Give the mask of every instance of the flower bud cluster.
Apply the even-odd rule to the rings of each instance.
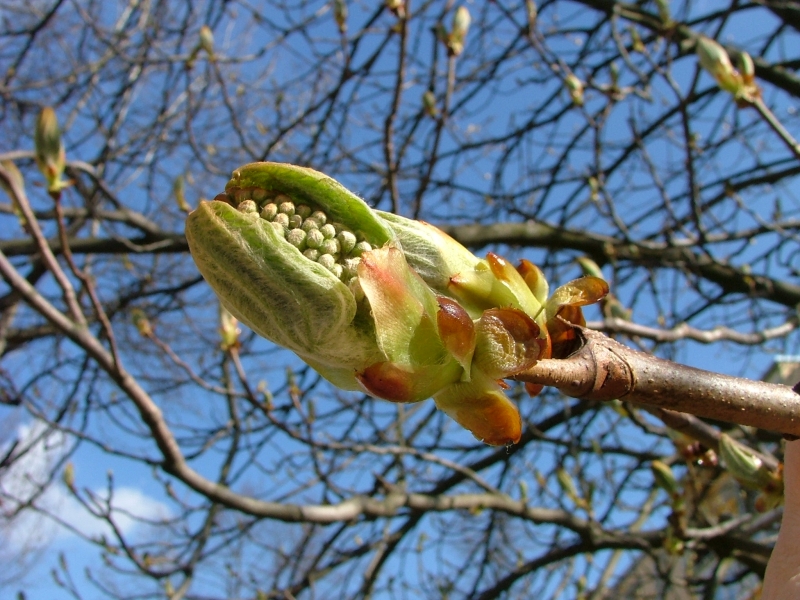
[[[365,240],[363,235],[354,233],[341,223],[330,221],[325,211],[316,210],[307,204],[297,204],[291,197],[284,193],[272,193],[262,188],[238,188],[217,196],[216,200],[224,201],[236,207],[238,211],[247,214],[257,214],[261,218],[271,223],[275,231],[299,251],[306,258],[323,266],[343,282],[353,288],[357,287],[357,270],[363,253],[372,250],[371,244]]]

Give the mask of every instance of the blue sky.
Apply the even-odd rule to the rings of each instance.
[[[544,194],[542,190],[558,161],[558,143],[584,124],[583,114],[576,109],[573,118],[563,119],[543,136],[530,136],[516,147],[503,141],[443,160],[434,175],[458,189],[442,187],[424,198],[423,217],[433,222],[486,222],[540,218],[554,223],[584,202],[585,179],[593,172],[591,147],[579,148],[559,173],[564,182]],[[328,41],[308,47],[300,41],[288,51],[275,40],[260,38],[246,15],[211,15],[220,54],[241,58],[263,50],[267,59],[228,65],[242,90],[241,101],[246,106],[248,94],[273,94],[282,87],[302,91],[293,107],[277,101],[261,108],[251,129],[262,125],[268,132],[297,116],[316,97],[311,76],[318,51],[335,72],[342,59],[324,2],[317,2],[304,16],[320,15],[312,30]],[[192,202],[221,188],[234,164],[216,164],[213,153],[246,157],[239,140],[227,133],[224,113],[210,111],[195,123],[211,173],[198,166],[195,154],[184,146],[174,151],[137,147],[136,113],[116,143],[130,143],[140,164],[116,163],[106,173],[124,203],[180,231],[182,214],[163,210],[161,200],[169,195],[175,175],[187,173],[195,178],[188,191]],[[126,515],[126,510],[143,519],[174,516],[172,505],[149,468],[86,443],[66,458],[73,441],[56,438],[36,443],[19,467],[35,479],[66,459],[74,465],[76,486],[103,499],[109,471],[113,472],[119,526],[134,539],[146,539],[155,533]],[[541,86],[526,54],[508,62],[499,87],[466,80],[454,99],[462,107],[445,133],[443,147],[451,150],[464,140],[498,139],[531,116],[525,111],[545,97],[563,100],[565,93],[554,79]],[[381,208],[388,208],[388,198],[374,196],[375,176],[364,167],[381,159],[369,155],[380,132],[383,102],[378,82],[373,89],[350,81],[342,90],[360,109],[340,135],[328,133],[308,161],[312,164],[333,154],[337,178]],[[25,520],[1,533],[8,551],[32,542],[42,550],[25,580],[33,597],[64,598],[69,596],[50,583],[50,572],[63,551],[74,574],[97,562],[96,550],[65,529],[39,521]],[[124,359],[135,372],[150,378],[159,402],[180,424],[218,426],[226,412],[218,397],[185,385],[173,390],[157,378],[166,361],[152,347],[145,353],[130,352]],[[182,313],[166,316],[156,327],[182,329],[178,350],[199,371],[214,372],[196,343],[199,338],[212,347],[217,335],[217,308],[209,289],[199,285],[188,297],[195,305],[191,327],[184,325]],[[636,235],[662,226],[665,215],[650,208],[660,204],[644,166],[635,162],[606,183],[628,220],[638,216]],[[712,347],[688,342],[673,356],[689,365],[758,378],[771,363],[771,356],[727,344]],[[93,99],[82,110],[72,106],[61,109],[71,156],[91,160],[103,145],[102,134],[85,130],[100,113],[108,125],[115,115],[113,109]],[[605,161],[614,162],[619,142],[630,136],[629,119],[634,114],[655,115],[675,94],[663,80],[654,80],[651,99],[616,105],[608,117]],[[431,85],[441,102],[445,82],[428,76],[426,62],[432,43],[426,27],[433,21],[421,25],[412,38],[416,56],[409,66],[409,85],[403,90],[404,112],[418,113],[422,94]],[[295,367],[297,360],[263,342],[253,342],[244,361],[283,402],[286,366]],[[40,503],[90,537],[105,532],[68,493],[61,481],[55,481]],[[704,107],[695,133],[703,140],[718,139],[734,119],[754,121],[754,112],[737,112],[728,96],[718,96]],[[682,140],[663,136],[647,147],[653,162],[664,165],[665,189],[680,195]],[[724,156],[715,155],[703,177],[710,195],[723,188],[725,178],[746,169],[754,161],[752,152],[726,150]],[[562,283],[581,274],[570,253],[553,256],[542,249],[492,248],[545,265]],[[635,320],[653,324],[659,316],[646,291],[646,275],[633,275],[614,291],[627,298],[641,298],[633,308]],[[90,423],[91,430],[112,440],[124,450],[156,456],[147,439],[124,437],[126,431],[107,414]],[[434,121],[422,121],[419,145],[408,153],[419,162],[402,173],[400,188],[404,198],[412,197],[424,166],[424,146],[434,135]],[[788,212],[798,212],[797,195],[790,189],[765,187],[763,194],[751,207],[749,219],[768,218],[779,196]],[[179,114],[190,104],[189,91],[200,95],[215,79],[209,64],[197,63],[191,85],[170,99],[172,109]],[[728,24],[722,38],[745,46],[768,25],[742,14]],[[20,411],[4,410],[9,432],[34,441],[40,426]],[[679,314],[695,300],[682,279],[672,284],[664,274],[665,295]],[[722,308],[706,311],[706,320],[746,329],[749,316]],[[677,87],[685,89],[697,75],[694,56],[680,57],[673,70]],[[292,133],[270,150],[270,159],[288,156],[314,132]],[[470,74],[484,53],[490,57],[500,50],[484,40],[481,49],[472,48],[458,66],[459,74]],[[583,34],[551,40],[552,48],[568,60],[582,49]],[[507,191],[530,190],[528,206],[511,205],[494,198],[499,180]],[[796,101],[769,90],[767,98],[780,118],[796,115]],[[33,363],[48,364],[49,356],[12,355],[6,365],[12,371]],[[144,112],[161,102],[143,87],[134,89],[135,107]],[[586,211],[585,222],[569,222],[599,232],[607,231],[611,220]],[[582,7],[564,3],[558,18],[585,25]],[[382,35],[371,33],[352,60],[362,65]],[[391,81],[392,53],[387,53],[376,66],[380,85]],[[779,142],[766,137],[759,159],[786,155]],[[121,4],[105,3],[99,21],[111,23],[124,13]],[[737,249],[736,265],[758,259],[758,244]],[[212,474],[222,458],[210,452],[194,466]],[[152,79],[154,88],[167,81],[179,87],[181,78],[161,72]],[[114,388],[100,384],[93,399],[113,401]],[[776,352],[796,352],[795,336],[770,348]],[[587,91],[587,111],[592,111],[605,100],[592,90]],[[391,420],[394,408],[383,403],[375,409],[379,419]],[[265,485],[251,472],[238,483],[243,487]],[[25,478],[19,473],[2,482],[25,490]],[[30,192],[38,207],[47,207],[48,199],[40,189]],[[698,16],[714,9],[713,1],[691,5]],[[366,12],[351,8],[352,28],[366,19]],[[367,149],[353,158],[342,152],[340,146]],[[555,101],[538,118],[550,117],[562,105]],[[118,272],[108,269],[107,286],[117,285]],[[710,76],[702,73],[700,90],[714,86]],[[608,71],[578,75],[607,81]],[[560,457],[554,453],[542,458],[541,470]],[[768,58],[779,58],[784,48],[770,47]],[[29,138],[8,149],[31,149]],[[266,72],[272,76],[266,90],[261,76]],[[61,368],[66,381],[74,364]],[[787,273],[785,267],[773,265],[774,274]],[[466,2],[477,15],[480,3]],[[160,183],[150,187],[150,172]],[[621,85],[632,77],[623,71]],[[273,524],[275,531],[292,529]],[[453,439],[470,440],[467,433]],[[598,315],[589,308],[588,319]],[[209,589],[221,584],[207,581]]]

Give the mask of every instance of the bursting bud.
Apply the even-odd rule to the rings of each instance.
[[[186,234],[194,261],[229,312],[260,335],[291,350],[337,387],[365,392],[393,402],[417,402],[432,396],[439,408],[486,443],[500,445],[516,442],[521,434],[521,420],[516,406],[507,398],[499,381],[532,366],[545,352],[547,336],[536,319],[544,323],[545,307],[536,299],[522,275],[499,256],[480,261],[457,242],[433,226],[374,210],[331,178],[310,169],[275,163],[252,163],[235,170],[224,192],[203,203],[187,217]]]
[[[538,9],[535,0],[526,0],[526,4],[529,30],[532,33],[535,29],[538,16]]]
[[[577,507],[585,509],[589,508],[588,502],[578,493],[578,490],[572,477],[566,469],[560,466],[556,471],[556,476],[559,486],[566,495]]]
[[[398,18],[402,19],[406,17],[405,6],[405,0],[385,0],[385,4],[388,9],[395,14]]]
[[[71,184],[61,180],[66,164],[65,152],[62,142],[61,133],[55,112],[51,107],[45,107],[41,111],[37,120],[35,132],[35,156],[38,167],[47,180],[47,190],[52,194],[56,194]]]
[[[733,93],[737,91],[741,83],[741,79],[738,71],[734,68],[726,51],[720,44],[713,40],[704,36],[699,36],[695,45],[700,65],[714,77],[720,87],[724,90]]]
[[[74,466],[72,462],[68,462],[65,466],[63,471],[62,476],[63,481],[68,488],[73,491],[75,490],[75,477]]]
[[[679,497],[681,493],[681,489],[669,465],[659,460],[654,460],[651,464],[651,470],[653,474],[656,485],[663,489],[669,494],[671,498],[675,498]]]
[[[347,30],[347,25],[348,9],[345,0],[333,0],[333,12],[335,21],[339,30],[340,34],[344,35]]]
[[[138,308],[134,308],[131,313],[132,320],[139,334],[143,337],[149,338],[153,336],[153,329],[151,324],[144,311]]]
[[[4,160],[0,162],[0,167],[5,171],[8,181],[4,178],[0,178],[0,187],[4,190],[11,200],[12,210],[14,214],[18,219],[22,227],[27,227],[27,221],[23,213],[16,194],[14,188],[21,190],[24,189],[24,178],[14,162],[10,160]]]
[[[628,29],[630,35],[631,41],[631,51],[635,52],[644,53],[645,50],[645,46],[637,29],[631,24]]]
[[[465,6],[460,6],[456,11],[453,20],[452,29],[447,39],[447,45],[450,55],[458,57],[463,51],[467,35],[471,22],[471,16],[468,10]]]
[[[584,82],[571,72],[565,79],[565,85],[572,101],[575,106],[582,106],[584,103]]]
[[[200,28],[199,35],[199,45],[212,59],[214,56],[214,39],[212,30],[208,25],[204,25]]]
[[[185,193],[185,181],[183,175],[178,175],[173,182],[173,194],[178,207],[180,210],[187,213],[191,211],[191,208],[186,200]]]
[[[273,163],[253,163],[235,170],[224,192],[213,201],[204,201],[187,217],[186,234],[192,255],[201,272],[230,313],[263,337],[296,353],[337,386],[346,389],[357,389],[356,370],[385,358],[378,346],[368,308],[359,307],[354,271],[356,255],[336,260],[333,254],[323,254],[317,248],[325,240],[320,229],[329,222],[341,224],[369,247],[382,247],[395,239],[391,229],[362,201],[332,179],[310,169]],[[288,233],[299,230],[320,233],[315,249],[307,245],[308,233],[301,241]],[[301,216],[300,227],[291,228],[289,212]]]
[[[749,489],[767,491],[773,491],[779,484],[782,492],[782,479],[779,473],[774,472],[765,465],[762,460],[750,450],[723,432],[719,440],[719,453],[726,469],[741,484]]]
[[[219,331],[221,339],[220,348],[224,351],[228,351],[238,349],[241,345],[239,341],[239,335],[241,331],[238,327],[238,321],[233,315],[220,304],[219,311]]]
[[[422,96],[423,106],[425,113],[432,118],[436,118],[438,115],[438,109],[436,103],[436,98],[434,92],[430,90],[426,90]]]
[[[670,8],[670,4],[669,0],[656,0],[656,3],[660,19],[664,25],[668,25],[672,23],[671,13]]]
[[[740,107],[752,104],[760,96],[760,91],[754,80],[755,70],[752,58],[745,52],[738,53],[736,59],[738,70],[732,63],[727,51],[717,42],[704,36],[699,36],[696,43],[696,50],[700,65],[712,75],[717,82],[720,88],[732,94]]]

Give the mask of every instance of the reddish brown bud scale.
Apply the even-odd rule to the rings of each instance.
[[[521,418],[517,408],[507,397],[498,393],[490,393],[475,397],[462,397],[457,406],[451,408],[440,405],[440,407],[475,436],[487,444],[497,446],[513,444],[518,442],[521,436],[522,427]]]
[[[526,381],[524,386],[526,391],[530,397],[535,397],[539,395],[544,388],[544,384],[534,384]]]
[[[390,362],[379,362],[368,367],[363,372],[356,374],[358,380],[368,393],[386,400],[394,402],[409,402],[413,394],[410,374]]]
[[[474,323],[464,308],[454,300],[439,295],[437,299],[440,309],[437,313],[437,328],[446,349],[463,365],[470,362],[474,351],[476,335]]]

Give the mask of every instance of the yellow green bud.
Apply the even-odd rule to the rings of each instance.
[[[681,489],[670,467],[665,463],[659,460],[654,460],[651,464],[651,469],[657,486],[665,490],[673,498],[680,495]]]
[[[143,337],[151,337],[153,333],[152,325],[143,310],[137,308],[132,310],[131,315],[132,320],[139,334]]]
[[[719,454],[727,471],[737,479],[742,485],[751,489],[768,490],[775,488],[781,480],[780,476],[764,465],[763,461],[750,450],[723,432],[719,440]]]
[[[60,130],[55,112],[51,107],[45,107],[41,111],[37,120],[35,132],[35,154],[37,165],[47,181],[47,188],[50,193],[58,193],[71,184],[61,180],[66,164],[65,153]]]
[[[3,160],[0,164],[10,180],[7,184],[6,179],[0,178],[0,186],[7,194],[11,200],[12,208],[13,212],[23,227],[27,226],[27,221],[25,218],[19,203],[17,196],[12,189],[11,184],[20,190],[24,190],[24,178],[14,162],[10,160]]]
[[[191,208],[185,198],[185,182],[183,176],[179,175],[173,182],[173,192],[178,208],[182,211],[187,213],[191,211]]]
[[[459,56],[463,51],[467,35],[471,22],[471,17],[468,9],[464,6],[460,6],[456,11],[453,18],[452,30],[447,38],[447,44],[450,54],[454,56]]]
[[[220,347],[224,351],[228,351],[236,349],[240,346],[239,339],[239,335],[241,331],[238,327],[238,321],[233,315],[220,304],[219,311],[219,331],[221,339]]]
[[[348,9],[345,0],[333,0],[333,8],[334,18],[341,34],[345,34],[347,30],[347,23]]]
[[[727,52],[721,45],[714,40],[703,36],[699,36],[696,43],[696,51],[700,65],[714,77],[721,89],[729,92],[735,94],[739,91],[743,84],[742,78],[738,71],[734,68]]]
[[[575,75],[571,73],[565,78],[565,84],[573,104],[577,106],[582,106],[584,103],[584,83]]]
[[[426,114],[431,117],[435,118],[438,114],[438,109],[436,103],[436,98],[434,92],[430,90],[426,90],[422,96],[423,106]]]

